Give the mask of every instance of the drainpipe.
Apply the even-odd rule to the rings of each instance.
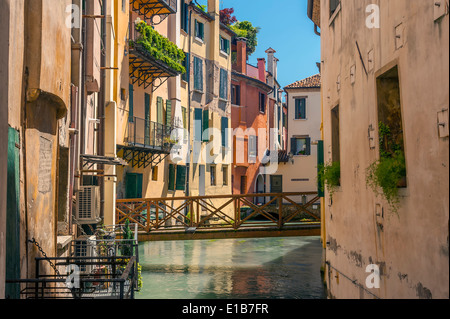
[[[102,68],[106,66],[106,30],[107,26],[106,22],[107,12],[107,0],[103,0],[102,5],[102,15],[103,15],[101,28],[102,32],[101,36],[102,42],[101,60],[100,67],[101,65],[100,74],[100,90],[98,110],[98,117],[100,121],[99,129],[98,134],[98,145],[97,153],[100,157],[105,155],[104,141],[105,131],[105,98],[106,94],[105,90],[106,82],[106,74],[105,69]],[[104,190],[104,180],[102,177],[99,181],[100,191],[100,217],[104,219],[104,201],[105,197]],[[100,165],[99,169],[104,171],[104,165]]]
[[[187,177],[186,188],[186,196],[190,196],[190,185],[191,151],[191,122],[191,87],[190,74],[188,75],[188,116],[188,127],[187,131],[189,132],[188,143],[188,161],[186,164],[186,173]],[[188,6],[189,10],[188,29],[189,41],[188,52],[189,62],[188,60],[189,65],[188,69],[190,73],[191,55],[192,32],[191,28],[192,22],[192,9],[190,5]],[[190,213],[193,214],[193,212]]]

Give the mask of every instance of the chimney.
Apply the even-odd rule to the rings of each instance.
[[[270,48],[265,51],[267,53],[268,57],[267,65],[268,69],[268,73],[269,71],[274,77],[276,76],[275,72],[276,68],[276,63],[274,55],[276,52],[274,49]]]
[[[246,44],[247,40],[244,38],[240,37],[236,39],[237,43],[237,61],[236,59],[237,70],[239,73],[246,74],[247,72],[247,48]]]
[[[258,62],[257,67],[258,65],[258,70],[259,80],[265,83],[266,83],[266,62],[265,58],[257,58]]]

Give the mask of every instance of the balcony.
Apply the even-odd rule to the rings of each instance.
[[[132,24],[132,30],[129,45],[129,53],[130,75],[132,84],[137,84],[144,87],[145,89],[152,85],[154,91],[164,83],[168,78],[183,74],[187,71],[182,64],[185,58],[185,53],[165,37],[161,35],[155,30],[144,22],[139,20]]]
[[[127,131],[124,140],[124,145],[118,145],[118,151],[122,150],[118,154],[133,167],[142,167],[146,168],[150,165],[156,166],[169,155],[172,148],[177,142],[171,138],[173,128],[165,125],[140,118],[134,117],[128,122]]]
[[[102,227],[96,230],[94,234],[81,236],[71,242],[65,256],[57,257],[48,257],[44,254],[40,257],[35,259],[35,277],[30,279],[7,280],[7,284],[16,286],[20,292],[20,297],[27,299],[134,299],[135,291],[139,290],[139,284],[137,224]],[[34,242],[36,246],[40,247],[38,243]]]
[[[132,10],[136,12],[147,20],[151,19],[154,24],[162,22],[168,15],[173,14],[177,12],[177,0],[129,0],[132,6]],[[156,16],[160,17],[158,22],[154,21]]]

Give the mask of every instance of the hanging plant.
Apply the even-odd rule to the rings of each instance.
[[[327,165],[319,165],[318,176],[319,184],[322,192],[323,191],[326,184],[326,186],[331,198],[332,198],[338,187],[340,187],[341,170],[340,169],[340,162],[334,162]]]
[[[399,187],[403,186],[406,175],[406,166],[404,154],[401,145],[401,141],[397,141],[393,139],[390,127],[380,122],[379,129],[380,159],[371,164],[366,170],[366,184],[378,195],[382,196],[388,203],[391,209],[394,213],[398,213],[399,203]]]
[[[151,26],[147,25],[144,21],[140,21],[142,22],[137,23],[135,27],[137,32],[141,33],[136,42],[142,48],[150,55],[157,60],[164,62],[167,66],[183,74],[186,73],[186,68],[181,64],[185,57],[184,52],[180,49],[173,43],[166,38],[161,35],[155,30]]]

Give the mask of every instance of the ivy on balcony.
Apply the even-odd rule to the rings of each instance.
[[[162,62],[175,71],[182,74],[186,73],[186,69],[182,64],[185,59],[185,53],[169,40],[165,37],[161,35],[144,21],[141,21],[134,26],[139,35],[136,39],[135,43],[140,46],[155,59]]]

